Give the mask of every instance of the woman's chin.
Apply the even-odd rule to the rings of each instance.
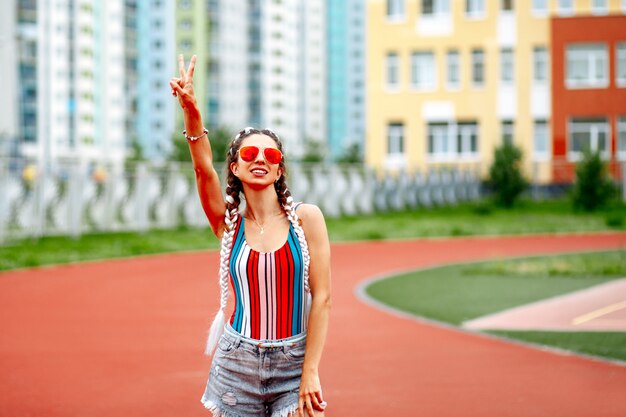
[[[244,178],[246,179],[240,178],[243,184],[251,188],[256,190],[260,190],[268,187],[273,185],[273,181],[265,176],[263,177],[256,177]]]

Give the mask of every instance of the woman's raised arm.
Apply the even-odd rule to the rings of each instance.
[[[178,97],[179,102],[184,114],[184,123],[187,137],[200,137],[196,140],[188,140],[189,147],[192,159],[199,196],[203,209],[216,236],[221,237],[224,227],[224,221],[225,205],[218,176],[212,162],[212,152],[208,135],[203,135],[204,131],[201,114],[197,104],[193,86],[193,77],[196,60],[196,55],[192,56],[188,69],[186,71],[182,53],[178,58],[179,64],[180,78],[171,78],[170,83],[173,95]]]

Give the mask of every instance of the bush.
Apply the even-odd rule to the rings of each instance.
[[[574,208],[590,212],[600,208],[606,206],[616,194],[616,188],[608,174],[607,164],[601,158],[599,152],[595,152],[585,151],[583,159],[576,165],[576,178],[572,192],[572,197]]]
[[[488,184],[494,193],[494,197],[497,204],[507,208],[511,208],[523,191],[527,188],[528,183],[522,175],[520,165],[522,157],[522,153],[520,149],[509,143],[503,145],[495,149],[494,164],[490,167]]]

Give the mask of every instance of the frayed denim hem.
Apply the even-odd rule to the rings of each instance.
[[[223,410],[217,405],[211,401],[209,400],[201,400],[201,401],[205,408],[209,410],[212,413],[213,417],[240,417],[237,415],[235,415],[227,412]]]
[[[271,417],[291,417],[296,415],[298,408],[298,404],[297,404],[286,407],[273,413]]]

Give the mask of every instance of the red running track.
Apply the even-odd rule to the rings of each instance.
[[[0,274],[0,416],[135,416],[209,416],[199,402],[211,363],[202,354],[206,330],[217,305],[217,252],[169,255],[28,270]],[[333,309],[329,336],[321,370],[325,396],[329,404],[326,415],[331,416],[626,416],[626,366],[531,348],[412,319],[399,318],[365,304],[355,296],[355,287],[367,278],[397,271],[468,260],[624,247],[626,232],[585,235],[442,239],[333,245]]]

